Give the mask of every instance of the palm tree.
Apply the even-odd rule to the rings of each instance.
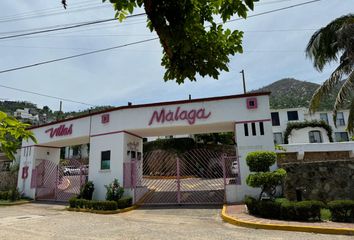
[[[306,56],[312,60],[315,68],[319,71],[323,71],[325,65],[333,61],[339,61],[339,65],[325,82],[316,90],[311,99],[309,108],[311,113],[317,110],[320,104],[322,98],[327,96],[335,87],[338,83],[346,77],[346,78],[338,93],[333,109],[333,115],[334,123],[336,123],[337,110],[342,107],[344,102],[349,100],[351,102],[347,129],[350,133],[354,133],[354,98],[353,98],[354,82],[354,14],[349,14],[338,18],[331,22],[326,26],[316,31],[312,36],[306,48]]]

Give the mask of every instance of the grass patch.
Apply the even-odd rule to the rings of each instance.
[[[321,219],[324,220],[328,221],[331,220],[331,213],[329,209],[327,209],[323,208],[322,210],[321,208]]]

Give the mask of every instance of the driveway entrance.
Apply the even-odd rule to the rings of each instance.
[[[145,205],[191,204],[222,204],[225,200],[225,186],[231,179],[235,179],[236,176],[232,174],[230,170],[233,162],[236,162],[236,156],[231,156],[227,157],[224,153],[202,148],[200,149],[194,149],[182,154],[173,153],[161,150],[155,150],[144,155],[143,162],[135,161],[133,165],[137,168],[137,172],[142,172],[142,176],[137,176],[135,183],[135,192],[137,199],[140,199],[140,204]]]

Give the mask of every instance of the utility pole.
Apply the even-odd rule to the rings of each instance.
[[[57,115],[57,120],[60,120],[61,118],[62,113],[61,115],[62,112],[62,101],[60,101],[60,105],[58,114]]]
[[[246,89],[245,76],[243,68],[242,71],[239,72],[242,74],[243,84],[244,94],[246,94]]]

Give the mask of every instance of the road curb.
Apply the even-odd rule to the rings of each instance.
[[[227,222],[231,224],[240,226],[245,227],[258,229],[279,230],[286,231],[307,232],[325,234],[349,235],[354,235],[354,229],[346,228],[328,228],[320,227],[306,226],[290,225],[272,224],[256,223],[239,219],[235,217],[229,216],[226,212],[227,205],[224,205],[221,214],[222,219]]]
[[[22,201],[12,202],[0,203],[0,206],[12,206],[21,205],[33,202],[28,200],[24,200]]]
[[[132,206],[127,208],[114,210],[106,210],[108,211],[102,210],[85,209],[77,208],[73,208],[67,207],[66,209],[67,211],[80,212],[90,213],[101,214],[115,214],[122,213],[134,210],[138,208],[140,206],[136,205],[134,205]]]

